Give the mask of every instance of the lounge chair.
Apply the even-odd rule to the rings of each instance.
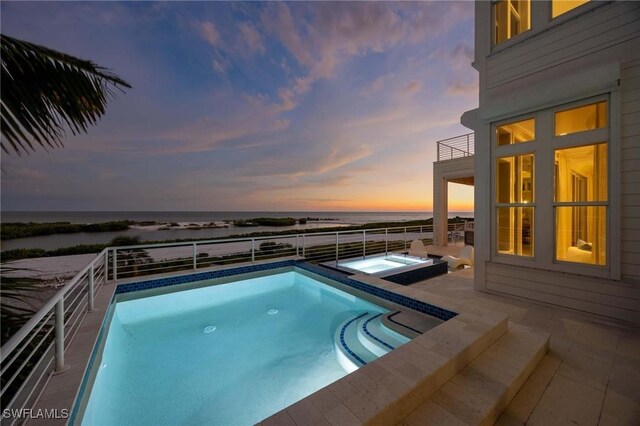
[[[459,254],[459,257],[456,257],[448,255],[442,256],[441,260],[448,262],[448,267],[453,270],[460,269],[464,268],[464,265],[473,266],[473,260],[474,250],[473,246],[467,246],[469,245],[463,247]]]
[[[422,241],[420,240],[415,240],[411,243],[408,255],[423,258],[427,258],[428,254],[426,249]]]

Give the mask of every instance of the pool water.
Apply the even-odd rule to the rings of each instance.
[[[94,367],[97,371],[81,423],[85,425],[104,425],[253,424],[346,375],[348,370],[339,362],[334,343],[334,334],[341,323],[363,312],[383,313],[387,310],[317,281],[298,272],[287,272],[274,275],[116,303],[110,322],[101,357],[97,357]]]
[[[411,256],[395,255],[380,255],[363,259],[351,260],[338,263],[340,267],[349,269],[370,274],[377,274],[393,270],[398,270],[399,268],[406,269],[409,267],[419,267],[428,265],[434,262],[430,259],[423,259]]]

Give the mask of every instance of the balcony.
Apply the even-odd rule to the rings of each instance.
[[[474,155],[474,133],[470,133],[446,139],[437,142],[437,162],[460,158],[472,156]]]

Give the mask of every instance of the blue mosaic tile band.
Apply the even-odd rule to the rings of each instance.
[[[355,280],[344,274],[317,265],[299,261],[295,266],[300,268],[332,279],[348,286],[373,295],[394,303],[440,319],[445,321],[455,317],[457,313],[402,295]]]
[[[294,266],[322,276],[397,304],[437,318],[445,321],[456,316],[454,312],[383,289],[351,279],[347,274],[303,261],[297,260],[288,260],[276,262],[244,266],[222,270],[217,270],[186,275],[154,279],[150,280],[118,285],[114,294],[120,294],[169,286],[219,278],[241,274],[252,273],[273,269]]]
[[[277,262],[245,266],[230,269],[209,271],[179,276],[162,278],[126,284],[119,284],[115,292],[117,294],[126,293],[175,285],[231,276],[241,274],[258,272],[273,269],[284,267],[288,267],[296,265],[296,260],[289,260]]]
[[[356,360],[362,365],[366,365],[368,363],[365,361],[349,348],[344,339],[344,336],[346,329],[351,324],[369,313],[364,313],[352,319],[345,324],[340,331],[340,335],[339,336],[342,347]]]
[[[391,350],[395,349],[395,347],[391,346],[391,345],[370,333],[367,327],[370,321],[381,316],[383,314],[378,314],[366,320],[363,324],[362,328],[366,335],[367,335],[373,339],[386,347]]]
[[[448,273],[448,263],[444,261],[433,259],[433,264],[424,267],[384,277],[384,279],[402,285],[408,285],[428,279],[432,278],[439,275],[443,275]]]

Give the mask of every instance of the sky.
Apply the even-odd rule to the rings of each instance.
[[[432,162],[436,160],[436,141],[471,132],[459,123],[461,113],[478,106],[477,72],[473,68],[473,2],[238,2],[4,2],[0,3],[2,33],[92,61],[111,70],[133,86],[108,104],[105,116],[85,134],[73,136],[68,131],[64,148],[18,156],[2,154],[1,209],[7,210],[316,211],[432,211]],[[473,210],[473,187],[450,185],[449,211]]]

